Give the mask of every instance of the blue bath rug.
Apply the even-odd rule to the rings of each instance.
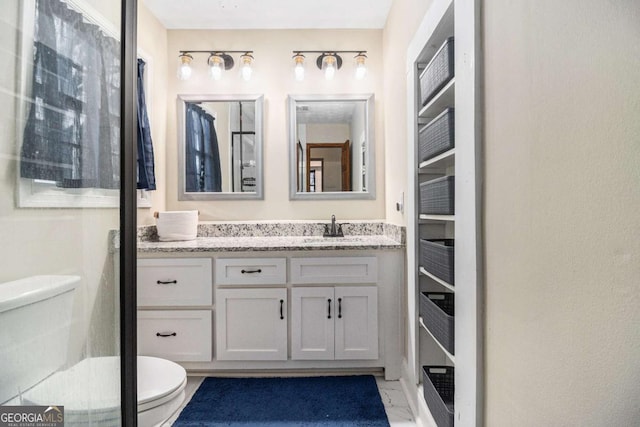
[[[173,425],[175,427],[209,426],[268,426],[272,427],[293,426],[325,426],[348,427],[352,426],[389,427],[387,418],[374,376],[332,376],[328,377],[258,378],[206,378]]]

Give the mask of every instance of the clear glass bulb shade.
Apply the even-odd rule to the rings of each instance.
[[[192,56],[187,53],[181,53],[179,57],[179,65],[177,71],[177,77],[181,80],[186,80],[190,78],[192,74],[192,69],[190,65],[192,60]]]
[[[367,69],[364,63],[359,63],[356,65],[355,72],[355,78],[358,80],[363,80],[367,73]]]
[[[334,76],[336,71],[337,61],[336,57],[331,55],[325,55],[322,61],[322,69],[325,75],[325,80],[332,80]]]
[[[242,78],[246,81],[250,81],[252,74],[252,68],[250,64],[246,63],[242,65],[241,70],[241,74]]]
[[[325,78],[327,80],[332,80],[335,75],[336,69],[334,65],[328,65],[324,68]]]
[[[252,68],[253,56],[248,52],[240,56],[241,62],[240,74],[245,81],[250,81],[252,74]]]
[[[362,52],[355,56],[355,78],[358,80],[363,80],[367,73],[367,69],[365,63],[367,56]]]
[[[304,67],[302,63],[297,63],[295,66],[294,71],[295,77],[297,81],[304,81],[305,71]]]
[[[190,65],[187,63],[182,63],[178,66],[177,75],[177,76],[179,80],[187,80],[191,77],[192,73],[192,69]]]
[[[220,55],[216,55],[212,54],[208,60],[209,70],[209,74],[210,78],[217,81],[221,79],[225,64],[224,59]]]

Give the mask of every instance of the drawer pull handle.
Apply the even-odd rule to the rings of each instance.
[[[328,317],[326,318],[331,319],[331,299],[326,300],[328,301]]]
[[[168,333],[170,332],[163,333],[157,332],[156,335],[158,337],[166,337],[177,336],[177,334],[176,332]]]
[[[284,300],[282,299],[280,299],[280,318],[281,320],[284,319],[283,310],[283,306]]]
[[[241,272],[243,274],[249,274],[260,273],[263,271],[260,269],[252,270],[248,270],[242,269]]]
[[[342,309],[341,304],[342,298],[338,298],[338,318],[342,318],[342,314],[341,313]]]
[[[177,284],[177,280],[165,281],[157,280],[157,284]]]

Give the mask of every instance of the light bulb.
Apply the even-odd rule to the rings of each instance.
[[[295,62],[295,66],[294,71],[296,80],[299,81],[303,81],[305,72],[304,67],[304,60],[305,56],[301,53],[297,53],[297,54],[293,56],[293,58]]]
[[[221,79],[224,65],[224,59],[219,55],[212,54],[209,58],[208,62],[210,67],[209,72],[210,74],[210,78],[217,81]]]
[[[323,67],[322,67],[325,74],[325,79],[328,80],[332,80],[335,74],[336,70],[336,57],[332,55],[325,55],[323,61]]]
[[[367,69],[365,63],[366,55],[363,53],[359,53],[355,58],[356,65],[355,72],[355,78],[358,80],[363,80],[367,73]]]
[[[296,64],[294,71],[295,73],[295,77],[297,81],[303,81],[304,79],[305,72],[304,67],[302,64]]]
[[[180,62],[178,67],[177,74],[178,79],[183,80],[187,80],[191,77],[192,73],[192,69],[190,65],[191,61],[192,61],[193,57],[187,53],[184,53],[179,56]]]
[[[253,58],[253,56],[248,53],[247,53],[241,56],[242,65],[241,68],[241,74],[242,78],[246,81],[250,81],[252,74],[252,69],[251,65]]]

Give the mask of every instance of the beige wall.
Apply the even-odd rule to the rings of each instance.
[[[138,225],[156,224],[152,215],[153,211],[160,211],[165,210],[166,202],[166,135],[167,129],[166,125],[167,109],[167,80],[176,76],[174,71],[168,75],[167,58],[167,31],[157,19],[149,12],[143,1],[138,1],[138,47],[142,53],[149,55],[151,60],[146,67],[145,79],[149,79],[148,84],[149,89],[146,94],[149,112],[149,119],[154,147],[155,171],[157,190],[148,192],[152,206],[152,208],[138,209]]]
[[[431,0],[394,0],[383,31],[383,48],[384,66],[383,70],[385,107],[383,112],[385,148],[384,156],[385,162],[385,186],[387,198],[385,206],[385,217],[388,222],[399,225],[406,225],[406,216],[396,210],[396,202],[400,201],[402,192],[407,199],[407,178],[408,174],[407,155],[407,148],[410,144],[407,133],[407,75],[406,60],[407,48],[431,3]]]
[[[628,426],[639,424],[640,356],[640,176],[640,4],[635,0],[608,2],[589,0],[520,2],[493,0],[484,3],[485,84],[485,132],[486,336],[486,426]]]
[[[327,219],[334,213],[338,219],[383,219],[385,215],[383,103],[382,80],[382,30],[290,30],[194,31],[170,30],[168,34],[169,76],[167,83],[168,100],[166,161],[166,208],[170,210],[199,209],[201,220]],[[344,201],[289,201],[289,190],[287,94],[345,94],[375,93],[375,133],[377,160],[376,200]],[[264,201],[252,201],[177,202],[177,156],[176,101],[177,94],[264,94]],[[178,61],[178,50],[199,50],[222,49],[234,50],[254,49],[255,63],[252,81],[246,82],[240,78],[237,66],[217,82],[210,80],[206,74],[207,54],[195,54],[193,77],[184,82],[174,77]],[[345,53],[343,66],[332,81],[326,81],[314,64],[316,56],[308,54],[305,80],[301,82],[294,80],[292,54],[293,49],[306,50],[319,50],[323,49],[346,50],[364,49],[368,51],[368,76],[361,82],[353,77],[352,57]]]

